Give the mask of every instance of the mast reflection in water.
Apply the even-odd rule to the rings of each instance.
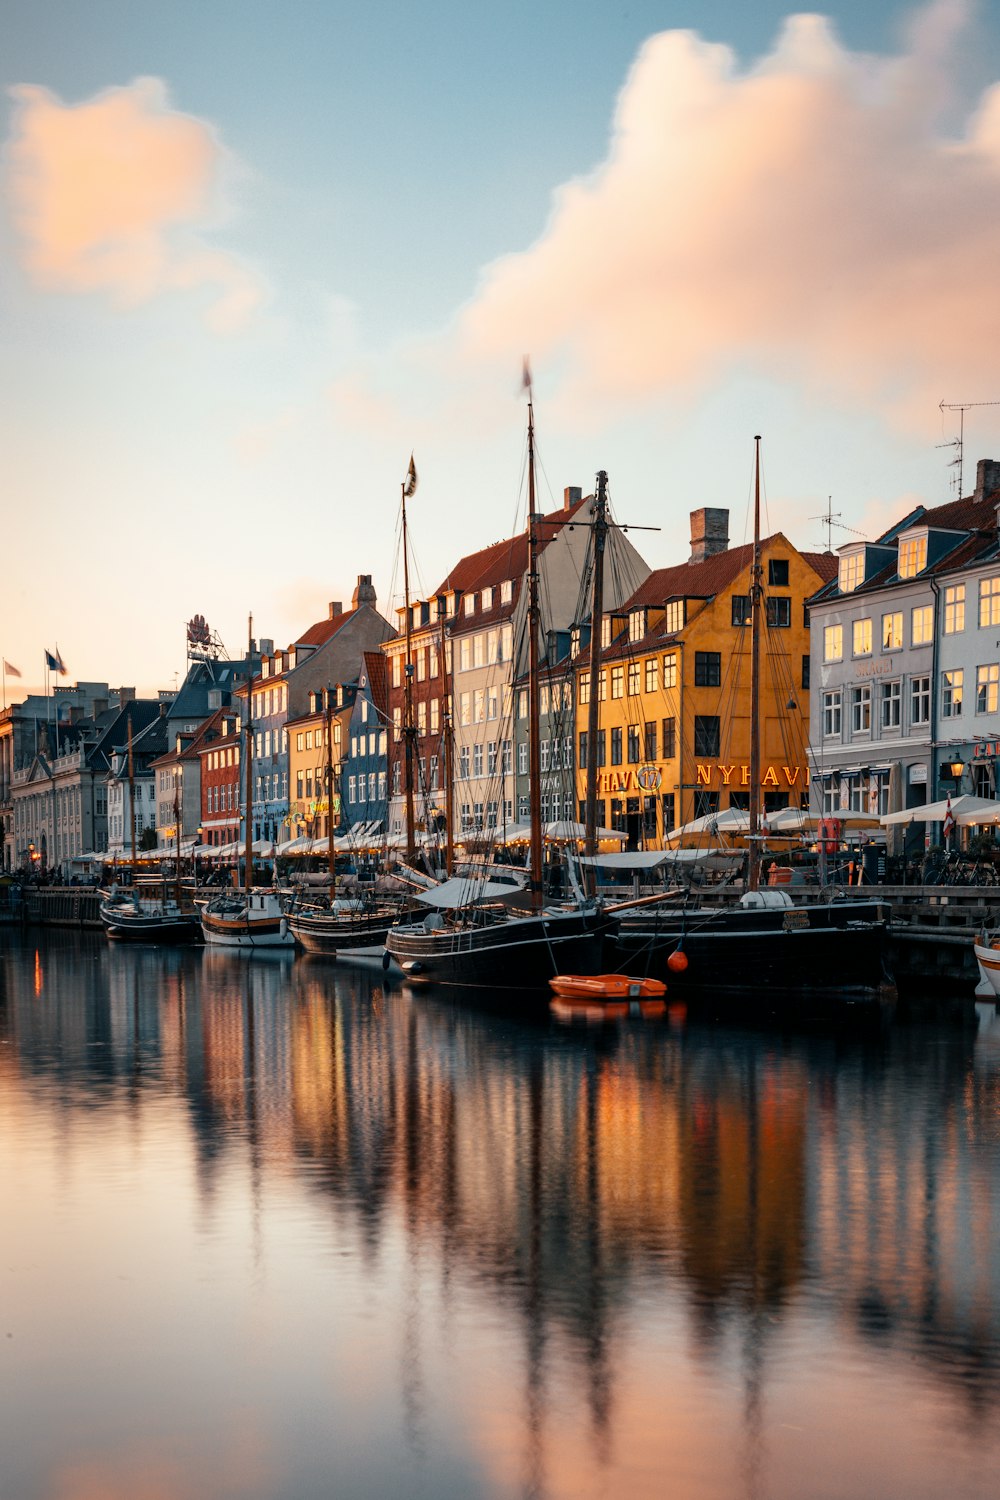
[[[310,1496],[783,1497],[992,1497],[1000,1461],[1000,1051],[989,1035],[900,1028],[878,1046],[635,1024],[598,1032],[503,1018],[381,988],[380,980],[320,962],[199,950],[146,951],[53,934],[39,943],[5,934],[0,952],[0,1169],[3,1300],[0,1494],[11,1497],[306,1500]]]

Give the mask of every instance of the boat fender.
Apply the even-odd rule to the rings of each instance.
[[[279,924],[279,933],[281,938],[283,939],[287,936],[288,928],[287,921],[283,916]]]
[[[387,972],[390,966],[391,960],[391,956],[388,950],[384,950],[382,957],[382,967],[383,971]]]
[[[667,959],[667,968],[673,973],[682,973],[686,971],[688,967],[688,959],[682,947],[679,947],[671,953]]]

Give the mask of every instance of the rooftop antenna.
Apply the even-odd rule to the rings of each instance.
[[[947,403],[942,400],[939,404],[939,411],[959,411],[959,432],[958,437],[935,447],[955,447],[957,456],[948,465],[957,470],[957,475],[952,481],[953,488],[957,485],[957,498],[962,498],[963,492],[964,425],[964,415],[966,410],[986,406],[1000,406],[1000,401],[985,401],[958,403]]]
[[[808,518],[822,522],[826,528],[827,533],[826,546],[826,552],[832,552],[832,531],[834,525],[842,519],[842,512],[832,512],[832,496],[828,496],[828,502],[826,511],[820,515]]]

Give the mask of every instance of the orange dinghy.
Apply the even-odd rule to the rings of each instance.
[[[556,996],[563,1001],[624,1001],[662,998],[666,992],[665,982],[649,978],[637,978],[619,974],[588,975],[561,975],[551,979],[549,983]]]

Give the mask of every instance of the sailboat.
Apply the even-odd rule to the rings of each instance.
[[[360,955],[372,948],[379,957],[389,929],[400,915],[401,907],[398,901],[338,895],[336,888],[336,851],[333,832],[334,781],[333,764],[333,697],[328,687],[326,699],[326,763],[325,774],[328,812],[327,829],[328,896],[299,892],[288,914],[288,924],[295,940],[306,952],[332,958],[340,953]]]
[[[697,993],[738,997],[745,1015],[778,1008],[802,1019],[831,1010],[841,1014],[852,1007],[879,1011],[896,997],[886,964],[890,907],[877,899],[833,899],[810,904],[795,901],[786,889],[761,887],[762,810],[761,805],[761,635],[765,605],[760,531],[760,437],[755,437],[754,533],[750,587],[751,660],[748,844],[746,888],[737,906],[708,906],[683,891],[677,905],[669,898],[618,910],[615,943],[620,967],[652,974],[668,973],[673,997]]]
[[[200,916],[205,942],[210,945],[248,950],[281,948],[292,949],[295,941],[276,890],[254,887],[253,880],[253,658],[252,616],[251,618],[244,746],[246,801],[245,852],[245,889],[225,891],[205,905]]]
[[[426,916],[401,922],[390,929],[385,942],[385,968],[394,961],[413,985],[446,985],[508,989],[542,989],[554,975],[564,972],[594,972],[600,967],[607,922],[599,900],[582,895],[575,902],[545,904],[543,897],[543,833],[541,805],[540,696],[539,647],[541,624],[538,571],[539,538],[536,517],[534,418],[530,378],[526,376],[528,396],[528,552],[527,583],[530,869],[527,884],[495,878],[457,877],[413,896],[428,909]],[[408,691],[403,713],[409,847],[413,840],[412,764],[412,702]],[[406,660],[407,684],[412,680],[411,663]],[[404,578],[406,536],[404,487]]]

